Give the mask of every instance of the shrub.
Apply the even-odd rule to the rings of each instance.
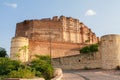
[[[43,77],[47,80],[50,80],[53,76],[53,68],[50,62],[50,57],[48,56],[37,56],[37,58],[28,64],[30,65],[25,64],[27,63],[21,63],[20,61],[12,60],[8,58],[0,58],[0,76],[5,76],[3,77],[1,78],[0,79],[3,79],[5,77],[8,78],[34,78],[35,76],[38,77]]]
[[[87,54],[91,53],[99,51],[98,50],[98,44],[91,44],[93,45],[82,47],[84,48],[80,49],[80,53],[86,54],[89,53]]]
[[[18,71],[12,70],[14,71],[12,71],[8,74],[8,78],[34,78],[35,77],[35,73],[27,69],[25,69],[19,68]]]
[[[90,45],[90,52],[97,52],[98,50],[98,45],[96,44],[92,44],[94,45]]]
[[[53,76],[53,68],[51,64],[50,63],[50,57],[48,56],[37,56],[37,58],[31,62],[31,65],[32,69],[33,69],[38,72],[35,73],[36,76],[43,76],[46,80],[50,80]]]
[[[19,61],[11,60],[8,58],[0,58],[0,75],[7,75],[9,73],[13,70],[18,70],[18,69],[20,66],[20,62]]]

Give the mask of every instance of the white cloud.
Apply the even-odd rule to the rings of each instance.
[[[92,16],[96,15],[96,12],[91,9],[90,9],[86,11],[85,16]]]
[[[9,7],[16,8],[19,6],[15,3],[5,3],[3,4]]]

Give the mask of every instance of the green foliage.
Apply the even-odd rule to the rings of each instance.
[[[90,47],[88,46],[85,47],[80,50],[80,53],[90,53]]]
[[[84,48],[80,49],[80,53],[88,54],[89,53],[97,52],[98,50],[98,44],[91,44],[93,45],[82,47]]]
[[[20,62],[19,61],[11,60],[8,58],[0,58],[0,75],[6,75],[13,70],[17,70],[20,65]]]
[[[7,53],[5,49],[1,47],[0,48],[0,57],[6,57],[7,55]]]
[[[14,70],[9,73],[8,76],[10,78],[34,78],[35,77],[35,73],[28,69],[25,69],[19,68],[18,71]]]
[[[35,76],[38,77],[43,77],[47,80],[50,80],[53,76],[53,68],[51,64],[50,63],[50,57],[48,56],[36,56],[36,59],[35,59],[29,63],[28,64],[28,65],[24,63],[20,63],[22,62],[16,60],[12,60],[8,58],[5,58],[1,57],[0,60],[0,76],[4,76],[2,77],[3,79],[5,75],[6,78],[34,78]]]
[[[90,51],[93,52],[97,52],[98,50],[98,44],[94,44],[90,46]]]
[[[50,63],[50,57],[48,56],[37,56],[37,58],[31,62],[31,66],[36,72],[37,70],[36,75],[37,76],[43,76],[46,80],[50,80],[53,76],[53,68],[51,64]]]

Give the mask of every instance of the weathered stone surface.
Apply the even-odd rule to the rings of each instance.
[[[43,78],[38,78],[28,79],[16,78],[8,78],[4,80],[46,80]]]
[[[60,17],[55,16],[51,19],[50,18],[46,18],[39,20],[26,20],[22,22],[18,23],[17,23],[15,36],[12,40],[11,47],[11,58],[14,59],[16,59],[17,58],[14,56],[15,58],[13,58],[13,55],[15,55],[21,47],[22,46],[17,46],[20,45],[16,43],[21,43],[21,45],[26,46],[26,43],[24,44],[23,45],[24,41],[20,40],[19,41],[17,40],[22,38],[20,37],[22,37],[26,38],[28,43],[27,44],[29,49],[28,56],[29,57],[22,57],[26,55],[20,55],[20,60],[24,60],[24,58],[29,58],[30,61],[36,54],[39,55],[50,55],[52,58],[61,57],[73,55],[79,54],[79,49],[87,44],[87,45],[89,44],[98,43],[98,39],[94,33],[85,25],[78,20],[71,17],[60,16]],[[23,53],[24,52],[20,53],[23,54]],[[14,44],[16,45],[13,45]]]
[[[101,68],[101,54],[100,53],[95,53],[93,58],[93,56],[86,55],[82,55],[78,54],[80,55],[68,56],[60,58],[53,58],[52,61],[54,67],[59,67],[63,69],[87,69],[85,68],[92,69]]]
[[[24,37],[28,39],[29,54],[28,57],[29,59],[33,57],[33,56],[37,54],[42,55],[52,55],[50,56],[54,58],[56,57],[60,57],[74,55],[79,54],[79,49],[86,44],[90,44],[97,43],[98,41],[98,39],[94,33],[85,25],[78,20],[70,17],[60,16],[61,17],[55,16],[52,19],[48,18],[43,19],[39,20],[26,20],[23,22],[17,23],[15,36],[12,41],[11,46],[11,53],[10,53],[12,58],[14,57],[11,55],[16,55],[14,54],[18,52],[17,51],[22,47],[20,46],[19,46],[15,43],[21,43],[22,46],[27,45],[25,44],[27,43],[23,44],[24,42],[18,37]],[[16,40],[20,39],[19,40],[19,41]],[[12,45],[15,44],[14,46]]]
[[[100,50],[102,58],[102,68],[105,69],[114,69],[118,67],[116,66],[120,66],[120,35],[110,34],[111,35],[106,35],[101,37]]]

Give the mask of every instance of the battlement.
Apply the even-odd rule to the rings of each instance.
[[[56,21],[65,22],[63,21],[68,22],[66,21],[71,22],[79,22],[77,23],[82,24],[82,22],[81,22],[77,19],[70,17],[66,17],[62,15],[63,16],[57,17],[59,16],[54,16],[51,18],[47,18],[37,19],[29,20],[25,20],[22,22],[27,23],[33,21]]]

